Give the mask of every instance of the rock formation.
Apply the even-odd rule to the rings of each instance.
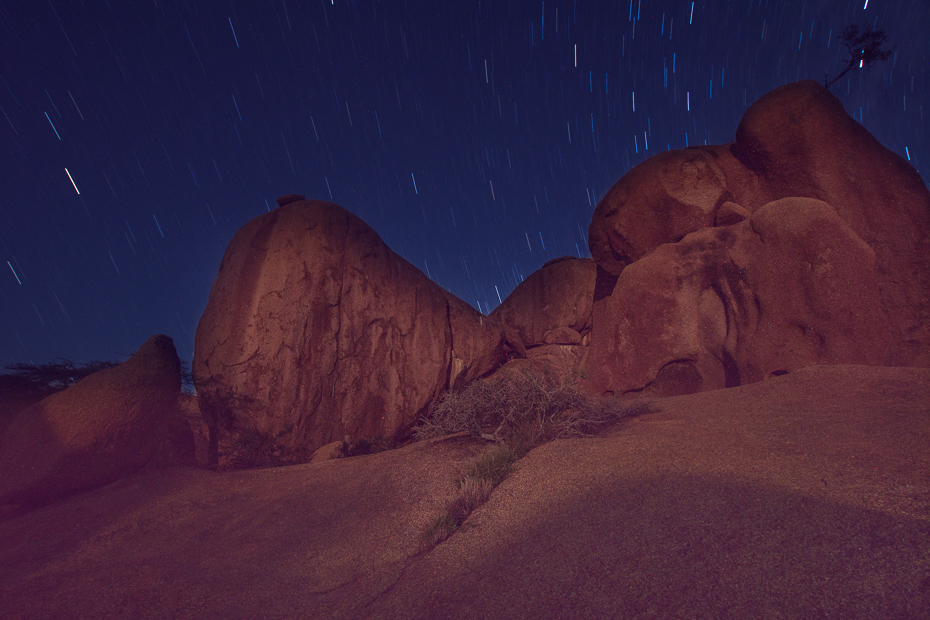
[[[167,423],[175,414],[181,385],[180,364],[172,339],[161,334],[152,337],[128,360],[117,366],[94,373],[65,390],[52,395],[31,406],[16,417],[0,441],[0,503],[42,504],[72,492],[99,487],[140,469],[154,458],[165,437]]]
[[[891,341],[888,326],[874,318],[882,313],[874,253],[825,202],[804,198],[787,198],[767,204],[742,223],[726,227],[707,228],[688,235],[678,243],[663,245],[622,270],[612,295],[601,302],[597,319],[602,325],[588,360],[590,377],[606,390],[621,393],[643,390],[653,396],[667,396],[740,385],[820,364],[881,364]]]
[[[622,177],[598,204],[589,231],[589,245],[597,267],[588,386],[596,391],[681,393],[749,382],[816,363],[930,366],[930,193],[915,170],[902,158],[884,148],[843,110],[842,103],[816,82],[804,81],[779,87],[753,104],[743,116],[733,144],[690,148],[654,156]],[[793,197],[816,199],[781,201]]]
[[[406,433],[429,403],[449,387],[463,385],[493,370],[522,349],[517,339],[507,339],[504,328],[433,283],[419,270],[390,250],[366,223],[336,204],[289,195],[279,198],[279,207],[250,221],[238,231],[226,251],[197,330],[193,372],[203,415],[211,423],[214,460],[219,426],[253,430],[293,451],[295,460],[305,460],[317,448],[344,438],[396,438]]]
[[[590,259],[564,257],[549,261],[519,284],[516,289],[489,315],[518,333],[526,348],[552,344],[578,345],[590,330],[590,318],[595,279],[595,263]]]

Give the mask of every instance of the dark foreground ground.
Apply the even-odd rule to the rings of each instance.
[[[425,551],[420,535],[452,494],[454,476],[483,446],[464,438],[409,446],[400,450],[316,464],[229,474],[179,468],[148,473],[31,512],[7,514],[0,523],[0,618],[657,618],[930,618],[930,369],[850,367],[814,367],[752,386],[656,401],[662,411],[625,422],[596,439],[558,441],[532,451],[462,528],[437,547]]]

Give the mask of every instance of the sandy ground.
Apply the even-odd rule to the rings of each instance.
[[[598,438],[555,442],[534,450],[452,538],[426,551],[419,536],[452,493],[452,479],[482,446],[465,438],[413,445],[399,450],[319,464],[224,474],[179,468],[144,474],[27,513],[9,514],[0,522],[0,618],[664,618],[930,618],[930,368],[813,367],[759,384],[656,401],[662,411],[624,422]]]

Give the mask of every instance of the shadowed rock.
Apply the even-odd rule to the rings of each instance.
[[[117,366],[93,373],[67,389],[47,397],[18,415],[0,441],[0,503],[42,504],[69,493],[105,485],[139,469],[151,461],[164,440],[168,421],[175,417],[181,384],[179,360],[172,339],[163,335],[152,336],[130,359]]]
[[[390,250],[367,224],[338,205],[318,200],[297,200],[255,218],[239,230],[228,247],[197,330],[193,371],[202,410],[216,431],[220,422],[274,440],[297,461],[305,460],[317,448],[337,440],[402,436],[429,404],[448,387],[469,382],[503,364],[510,350],[504,329],[431,281],[419,270]]]

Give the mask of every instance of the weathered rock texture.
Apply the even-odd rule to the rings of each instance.
[[[667,396],[740,385],[820,364],[881,364],[891,341],[888,326],[873,318],[882,314],[874,252],[854,233],[827,203],[807,198],[787,198],[767,204],[741,224],[696,231],[675,244],[665,244],[622,270],[612,295],[600,303],[596,319],[602,326],[587,362],[591,379],[606,390],[622,393],[643,390],[651,395]]]
[[[193,371],[202,411],[211,424],[253,430],[307,456],[318,447],[345,438],[397,437],[406,433],[431,401],[449,387],[463,385],[501,366],[512,350],[502,327],[430,281],[422,272],[390,250],[367,224],[341,207],[326,201],[286,199],[284,205],[249,222],[237,232],[226,252],[197,331]]]
[[[590,319],[595,280],[595,263],[590,259],[564,257],[546,262],[543,267],[526,278],[490,315],[518,333],[524,345],[528,348],[546,344],[580,344],[590,330]]]
[[[589,384],[594,390],[627,392],[647,389],[661,372],[670,377],[658,392],[705,389],[755,380],[815,363],[847,363],[930,366],[930,193],[917,173],[904,159],[886,149],[844,111],[841,102],[814,81],[804,81],[777,88],[751,106],[742,119],[733,144],[690,148],[652,157],[620,179],[597,206],[590,229],[589,245],[597,266],[590,369],[598,377]],[[739,284],[753,307],[767,297],[768,304],[735,322],[729,313],[725,322],[710,318],[736,302],[730,292],[705,293],[722,281]],[[790,221],[759,213],[770,204],[791,196],[817,200],[792,203]],[[655,358],[633,360],[634,353],[615,338],[632,338],[636,325],[662,340],[649,343],[641,335],[636,355],[655,353]],[[822,220],[847,244],[830,243],[817,227]],[[756,234],[763,244],[750,251],[753,226],[769,232]],[[626,269],[654,253],[656,257],[627,275]],[[696,345],[701,338],[731,343],[721,349],[719,344]],[[730,368],[728,378],[709,379],[723,367]],[[855,269],[843,267],[841,257],[854,261]],[[742,278],[723,273],[735,265]],[[700,336],[715,329],[723,329],[722,336]],[[726,228],[733,228],[731,240],[724,242]],[[693,239],[688,235],[717,227]],[[875,263],[870,263],[865,248],[871,250]],[[867,296],[860,304],[853,293]],[[677,250],[662,244],[683,244]],[[678,313],[676,320],[662,313]]]
[[[181,385],[179,360],[171,338],[157,334],[149,339],[130,359],[115,367],[94,373],[65,390],[49,396],[18,415],[0,441],[0,503],[42,504],[69,493],[105,485],[139,469],[151,461],[164,441],[168,421],[176,417],[178,397]]]
[[[527,370],[553,383],[577,386],[583,378],[585,354],[588,350],[588,346],[578,345],[550,344],[527,349],[525,358],[518,358],[509,361],[494,373],[495,377],[500,371]]]

